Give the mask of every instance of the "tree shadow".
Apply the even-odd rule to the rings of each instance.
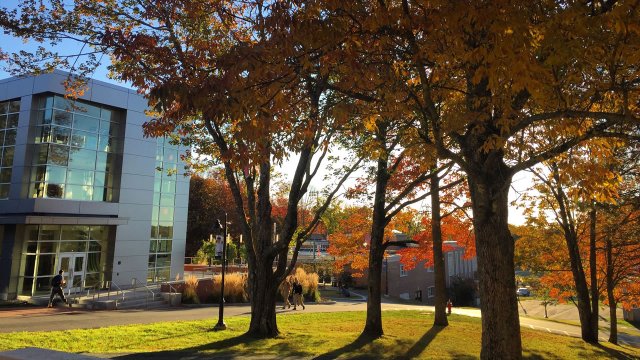
[[[313,359],[316,360],[325,360],[334,359],[345,353],[355,352],[356,350],[360,349],[368,344],[369,344],[376,339],[362,334],[351,343],[342,347],[318,356]]]
[[[230,349],[236,346],[243,344],[247,344],[260,340],[257,338],[244,334],[242,335],[213,342],[194,347],[177,350],[170,350],[151,352],[130,354],[112,357],[112,359],[132,360],[133,359],[157,359],[164,360],[201,358],[203,351],[216,351],[216,354],[207,355],[207,358],[233,358],[236,356],[242,356],[241,352]]]
[[[405,356],[409,358],[413,358],[419,356],[433,340],[434,340],[438,333],[442,331],[446,327],[442,326],[438,326],[434,325],[406,352]]]
[[[601,345],[600,343],[591,343],[590,345],[597,349],[602,353],[598,355],[606,356],[612,359],[633,359],[636,358],[624,352]],[[577,349],[576,353],[582,358],[587,358],[588,356],[586,353],[584,348],[580,348],[577,346],[571,346],[569,347]]]

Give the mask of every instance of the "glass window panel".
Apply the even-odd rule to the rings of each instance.
[[[54,110],[53,112],[52,123],[58,125],[64,126],[67,127],[71,127],[72,123],[72,113],[67,111],[58,110]]]
[[[155,268],[151,268],[148,270],[147,277],[147,282],[155,282]]]
[[[51,124],[52,122],[53,114],[53,110],[51,109],[46,109],[44,110],[38,111],[37,120],[36,124],[38,125],[45,124]]]
[[[161,167],[161,163],[163,156],[163,147],[159,142],[156,149],[156,156],[157,166],[159,163]]]
[[[4,143],[3,144],[4,146],[8,146],[15,145],[16,135],[16,129],[10,129],[5,131]]]
[[[9,104],[8,112],[19,112],[20,110],[20,100],[13,100],[15,101],[11,101]]]
[[[36,132],[37,134],[35,138],[35,142],[38,143],[45,143],[52,142],[52,133],[51,126],[47,125],[44,126],[36,128]]]
[[[112,147],[111,144],[112,140],[113,139],[108,136],[104,135],[100,135],[99,137],[98,150],[100,151],[104,151],[108,152],[112,151]]]
[[[65,187],[63,184],[46,184],[46,196],[49,198],[63,198]]]
[[[102,120],[104,121],[100,121],[100,127],[99,134],[104,135],[110,135],[111,123],[108,121]]]
[[[90,234],[89,239],[93,240],[102,241],[106,242],[108,239],[109,228],[106,226],[92,226],[90,229]]]
[[[85,252],[87,245],[86,247],[87,242],[85,241],[64,241],[60,242],[60,252]]]
[[[58,109],[71,110],[75,108],[74,103],[73,101],[60,96],[54,96],[53,106]]]
[[[174,217],[174,208],[170,207],[161,207],[160,209],[159,216],[159,220],[162,221],[173,221]]]
[[[2,156],[2,166],[5,167],[10,167],[13,165],[14,151],[15,147],[5,147]]]
[[[0,114],[6,114],[8,111],[9,102],[5,102],[7,101],[3,102],[0,102]]]
[[[93,185],[93,178],[94,174],[93,171],[89,170],[69,169],[67,172],[67,184],[87,185],[89,186]]]
[[[161,240],[159,241],[158,250],[160,252],[171,252],[172,248],[172,241],[170,240]]]
[[[7,116],[6,114],[2,114],[1,116],[0,114],[0,129],[5,129],[6,127],[6,122]]]
[[[113,200],[114,196],[114,192],[112,188],[104,188],[105,194],[104,192],[104,197],[103,201],[108,202],[114,201]]]
[[[154,193],[160,193],[161,186],[161,182],[160,178],[156,177],[154,180]]]
[[[113,137],[117,137],[119,136],[120,126],[119,124],[115,122],[111,122],[109,125],[109,130],[108,134]]]
[[[166,223],[164,224],[160,224],[159,229],[159,234],[158,238],[167,239],[172,239],[173,231],[173,225],[170,223]]]
[[[48,153],[48,145],[44,144],[42,145],[37,145],[36,144],[34,153],[33,164],[45,164],[47,163]]]
[[[48,96],[44,99],[43,104],[43,108],[52,108],[54,103],[54,97],[52,96]]]
[[[83,149],[74,149],[70,152],[69,159],[69,168],[86,169],[92,170],[95,168],[96,158],[96,151]]]
[[[159,226],[157,225],[152,224],[151,228],[151,232],[150,237],[153,238],[157,238],[158,236],[158,230]]]
[[[58,242],[41,242],[40,245],[40,253],[55,253],[57,252],[57,248]]]
[[[156,277],[155,281],[165,281],[169,279],[170,273],[170,268],[168,267],[164,268],[162,268],[156,269]]]
[[[155,206],[159,206],[160,202],[160,193],[158,192],[154,192],[153,197],[153,205]]]
[[[90,229],[89,226],[76,225],[72,226],[62,226],[62,240],[89,240],[89,233]]]
[[[48,166],[46,169],[46,180],[48,183],[61,184],[65,183],[66,175],[66,168],[62,167],[52,166]]]
[[[95,169],[102,171],[106,171],[107,169],[107,153],[103,152],[97,152],[97,157],[95,161]]]
[[[94,185],[99,186],[103,186],[106,184],[105,179],[106,181],[106,173],[102,172],[95,172],[95,176]]]
[[[59,144],[68,145],[70,141],[71,135],[71,129],[63,127],[57,126],[52,126],[51,129],[52,134],[51,137],[52,138],[51,142]]]
[[[65,199],[70,199],[83,201],[92,200],[93,198],[93,186],[77,185],[73,185],[67,184],[65,188]]]
[[[12,186],[9,184],[0,184],[0,199],[5,199],[9,198],[9,188]]]
[[[10,189],[10,184],[0,184],[0,198],[4,199],[8,198]]]
[[[26,225],[25,228],[25,240],[37,240],[38,238],[38,232],[39,230],[38,225]]]
[[[92,274],[86,274],[85,277],[85,286],[88,287],[92,287],[100,284],[100,274],[98,273],[94,273]]]
[[[158,241],[153,239],[150,241],[149,252],[152,253],[156,253],[158,250]]]
[[[38,244],[37,241],[28,241],[26,244],[26,252],[29,253],[36,253]]]
[[[101,243],[98,241],[90,241],[89,244],[89,251],[101,251]]]
[[[159,217],[159,212],[160,208],[155,206],[152,209],[152,221],[157,221]]]
[[[41,182],[45,181],[46,177],[47,166],[37,166],[32,168],[31,179],[32,182]]]
[[[166,267],[171,265],[171,254],[157,254],[156,268],[157,267]]]
[[[42,255],[41,253],[38,260],[38,267],[36,276],[49,276],[54,275],[55,271],[54,267],[55,265],[55,259],[56,255],[54,254]]]
[[[82,281],[82,275],[74,275],[73,278],[73,283],[72,281],[73,287],[81,287],[83,286]],[[77,257],[76,262],[78,259]]]
[[[84,130],[90,132],[97,133],[98,131],[100,121],[98,119],[84,115],[74,114],[74,123],[73,128],[79,130]]]
[[[174,194],[161,194],[160,199],[160,205],[163,207],[172,207],[174,206],[175,196]]]
[[[98,141],[98,136],[95,134],[87,132],[74,130],[71,141],[71,145],[76,147],[87,148],[85,149],[96,150]]]
[[[68,273],[70,269],[71,258],[67,256],[62,256],[60,259],[60,261],[59,268],[65,272],[66,273]]]
[[[87,115],[98,118],[100,117],[101,110],[100,112],[100,107],[86,103],[82,102],[78,102],[77,104],[76,102],[76,112],[82,113],[85,115]]]
[[[11,181],[11,177],[12,169],[10,168],[0,168],[0,183],[8,183]]]
[[[177,150],[173,150],[165,148],[163,158],[164,162],[176,163],[178,154]]]
[[[0,146],[3,146],[4,145],[4,141],[5,131],[0,128]],[[3,125],[1,124],[0,124],[1,127]],[[0,119],[1,121],[1,117],[0,115]]]
[[[32,296],[32,291],[33,283],[34,279],[25,277],[23,280],[22,284],[21,295],[30,296]]]
[[[16,114],[11,114],[7,115],[5,128],[6,126],[7,130],[9,128],[18,128],[19,114],[15,113]]]
[[[69,149],[66,145],[55,145],[53,144],[49,146],[49,150],[47,160],[48,163],[63,166],[68,166]]]
[[[100,117],[103,119],[107,120],[107,121],[112,119],[113,114],[112,110],[102,108],[100,113]]]
[[[36,280],[36,286],[34,294],[35,295],[45,294],[50,292],[52,275],[47,277],[38,277]]]
[[[162,182],[161,191],[164,193],[175,193],[176,183],[176,181],[175,180],[171,180],[163,179]]]
[[[157,255],[153,254],[151,254],[149,255],[148,266],[150,268],[155,267],[156,261],[155,256]]]
[[[34,276],[35,267],[36,255],[25,255],[24,260],[25,258],[25,262],[24,273],[21,275],[30,276]]]
[[[79,272],[83,271],[84,267],[84,260],[85,258],[81,256],[77,256],[76,258],[75,256],[74,267],[74,272]]]
[[[60,239],[61,230],[60,226],[56,225],[43,225],[40,227],[39,240],[41,240],[56,241]]]
[[[101,186],[95,186],[93,187],[92,200],[95,201],[107,201],[107,199],[105,197],[105,188]]]

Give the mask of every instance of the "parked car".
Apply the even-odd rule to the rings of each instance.
[[[530,291],[529,289],[525,287],[522,287],[517,289],[517,295],[520,296],[530,296]]]

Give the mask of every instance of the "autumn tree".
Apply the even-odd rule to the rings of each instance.
[[[20,3],[20,11],[1,9],[0,26],[13,35],[42,42],[56,42],[66,39],[78,40],[90,49],[88,61],[75,63],[63,54],[44,50],[31,54],[18,54],[7,58],[24,69],[50,68],[66,65],[80,75],[89,74],[99,61],[97,54],[107,54],[111,60],[110,70],[114,78],[130,83],[145,95],[153,109],[154,120],[145,124],[145,132],[152,137],[177,132],[183,142],[197,153],[211,155],[213,164],[222,165],[234,200],[237,221],[247,248],[249,267],[249,289],[252,313],[249,334],[260,336],[278,336],[275,312],[275,303],[278,286],[295,264],[298,248],[346,177],[337,177],[335,190],[327,193],[326,202],[303,228],[298,222],[298,205],[326,156],[338,125],[329,110],[333,105],[326,84],[332,69],[323,65],[334,57],[331,52],[340,39],[328,34],[338,30],[301,13],[302,8],[295,4],[276,1],[237,2],[221,0],[182,2],[169,1],[101,2],[76,0],[71,7],[61,1]],[[277,242],[273,242],[273,223],[270,191],[272,165],[291,155],[298,158],[292,178],[286,212]],[[295,244],[291,263],[287,256],[290,244]],[[320,45],[320,38],[333,40]],[[39,64],[44,57],[52,60]]]
[[[235,219],[235,212],[232,212],[235,206],[227,181],[224,179],[223,174],[216,173],[203,176],[193,173],[190,179],[189,200],[189,204],[187,222],[187,240],[185,252],[185,256],[194,256],[201,245],[201,241],[209,238],[213,231],[213,225],[216,219],[224,219],[225,212],[229,212],[229,233],[232,237],[236,234],[240,234],[240,228],[236,225],[241,223]]]
[[[639,44],[638,11],[634,1],[566,3],[488,2],[428,2],[404,0],[395,2],[339,2],[331,7],[332,15],[348,17],[360,34],[358,51],[377,55],[385,52],[393,62],[398,78],[404,80],[407,103],[420,117],[420,132],[425,144],[435,147],[440,158],[453,160],[465,172],[469,184],[478,259],[483,330],[481,358],[522,358],[514,273],[514,242],[508,227],[508,192],[513,175],[543,161],[551,159],[589,138],[614,135],[619,132],[616,126],[638,121],[637,90]]]

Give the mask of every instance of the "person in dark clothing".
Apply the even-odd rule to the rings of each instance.
[[[305,306],[303,302],[303,288],[301,284],[296,280],[293,286],[294,300],[294,311],[298,305],[302,306],[303,310],[305,309]]]
[[[62,301],[66,303],[66,300],[63,293],[62,288],[64,285],[63,270],[59,270],[59,271],[58,275],[57,275],[52,278],[51,285],[51,289],[50,298],[48,306],[50,309],[53,305],[53,300],[55,295],[58,295],[62,300]]]

